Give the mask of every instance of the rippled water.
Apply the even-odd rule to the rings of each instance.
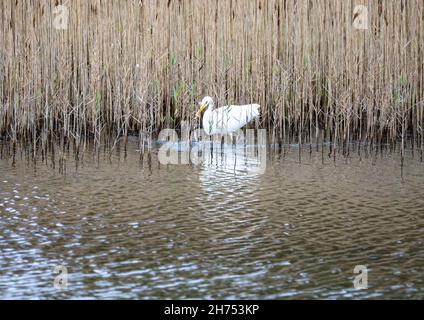
[[[402,172],[398,154],[353,152],[348,156],[328,157],[327,146],[323,152],[286,146],[281,154],[268,151],[265,170],[249,170],[249,159],[228,157],[224,163],[218,156],[200,165],[163,165],[158,162],[158,147],[153,148],[150,161],[147,156],[141,161],[136,142],[130,142],[127,152],[100,153],[99,158],[87,151],[77,164],[71,152],[65,156],[66,171],[59,170],[60,156],[56,154],[54,164],[50,155],[43,161],[39,153],[36,164],[26,152],[17,152],[15,159],[3,151],[0,167],[0,298],[294,298],[424,298],[424,251],[423,247],[424,215],[424,165],[408,151]],[[353,287],[355,265],[365,265],[368,269],[368,289],[359,290]],[[68,268],[68,282],[66,289],[55,289],[53,270],[58,264]]]

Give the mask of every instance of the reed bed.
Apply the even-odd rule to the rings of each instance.
[[[186,0],[139,0],[135,1],[103,0],[48,1],[44,0],[1,0],[0,5],[0,102],[0,136],[13,140],[24,139],[45,144],[53,136],[72,139],[78,147],[82,137],[92,136],[98,142],[104,134],[125,138],[131,133],[156,135],[161,128],[178,128],[183,120],[195,128],[200,124],[194,117],[198,100],[205,95],[212,95],[218,104],[255,102],[261,104],[262,112],[259,126],[268,129],[271,136],[280,141],[293,138],[302,142],[317,139],[329,140],[346,145],[355,140],[377,143],[402,141],[402,151],[406,138],[423,153],[424,147],[423,115],[424,75],[424,4],[422,0],[337,1],[311,0],[292,1],[278,0],[230,0],[226,1]],[[368,30],[354,28],[354,9],[359,3],[368,8]],[[70,12],[66,30],[56,29],[54,8],[59,5],[65,5]]]

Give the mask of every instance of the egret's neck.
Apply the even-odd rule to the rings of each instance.
[[[203,127],[206,133],[210,134],[209,130],[211,125],[212,117],[213,106],[211,105],[210,104],[206,110],[203,115],[203,119],[202,124],[203,122]]]

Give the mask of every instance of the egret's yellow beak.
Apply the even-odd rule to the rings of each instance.
[[[197,112],[196,113],[196,117],[201,117],[202,112],[203,112],[206,107],[206,103],[202,103],[204,104],[201,104]]]

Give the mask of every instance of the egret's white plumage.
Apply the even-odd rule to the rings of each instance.
[[[234,132],[241,128],[259,116],[260,111],[260,107],[258,104],[240,105],[235,105],[225,106],[214,109],[214,103],[211,97],[207,96],[202,100],[197,116],[200,116],[202,111],[206,109],[204,113],[202,122],[204,131],[209,135],[218,134],[226,134]]]

